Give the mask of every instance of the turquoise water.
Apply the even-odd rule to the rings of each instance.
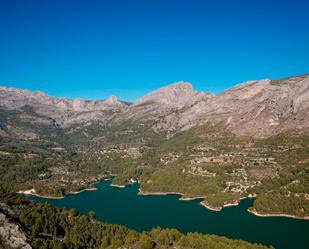
[[[148,230],[156,226],[164,227],[175,228],[183,232],[199,232],[220,235],[268,245],[272,245],[279,249],[286,249],[309,248],[309,221],[280,217],[258,217],[251,214],[246,211],[248,207],[252,205],[253,200],[247,199],[242,200],[240,205],[226,208],[219,212],[212,211],[205,208],[199,204],[199,200],[185,201],[179,201],[179,195],[154,196],[145,196],[137,195],[139,186],[137,183],[123,188],[110,187],[111,180],[96,184],[98,191],[86,191],[75,195],[71,194],[62,199],[48,199],[32,196],[30,198],[42,202],[47,202],[57,207],[74,208],[85,214],[92,210],[96,211],[97,219],[110,223],[117,224],[121,224],[139,231]]]

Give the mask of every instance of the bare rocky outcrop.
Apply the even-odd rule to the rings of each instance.
[[[105,100],[99,100],[91,101],[79,99],[53,98],[46,94],[39,91],[33,92],[26,90],[4,87],[0,87],[0,108],[9,111],[20,111],[20,116],[16,117],[23,121],[28,122],[34,125],[44,125],[57,128],[61,127],[66,128],[70,127],[73,125],[87,125],[93,122],[106,122],[113,114],[126,107],[127,104],[118,100],[114,95]]]
[[[194,91],[191,84],[186,82],[176,83],[159,89],[146,95],[134,103],[130,108],[124,109],[122,115],[117,118],[117,122],[126,119],[143,119],[156,121],[154,128],[155,131],[167,130],[168,136],[172,136],[176,133],[180,131],[186,130],[192,127],[205,124],[210,126],[219,125],[231,131],[237,135],[259,137],[267,137],[288,130],[301,130],[309,127],[309,118],[308,114],[309,108],[309,75],[304,75],[278,80],[274,80],[264,79],[242,83],[218,95],[214,95],[207,93],[203,93]]]
[[[34,125],[44,125],[56,128],[68,128],[76,126],[83,127],[95,123],[112,125],[118,125],[129,120],[136,121],[150,121],[154,123],[153,130],[157,132],[163,131],[172,136],[180,131],[186,130],[192,127],[205,124],[210,126],[219,125],[240,136],[267,137],[288,130],[301,130],[309,127],[309,75],[302,75],[279,80],[272,80],[266,79],[244,82],[218,95],[194,91],[192,85],[187,82],[178,82],[161,88],[146,95],[131,105],[120,101],[116,97],[112,96],[106,100],[90,101],[78,99],[53,98],[43,93],[4,87],[0,87],[0,108],[6,110],[16,110],[20,112],[18,118]],[[5,122],[1,122],[1,134],[7,135],[10,127],[11,133],[22,134],[17,126],[7,127]],[[31,134],[31,138],[36,136],[32,130],[29,130],[24,134]],[[32,108],[33,113],[24,111],[26,107]]]
[[[185,82],[179,82],[163,87],[148,94],[143,97],[135,102],[132,107],[137,105],[141,105],[148,102],[152,102],[159,103],[166,106],[170,107],[179,108],[193,104],[196,102],[204,100],[213,96],[212,94],[208,93],[198,92],[194,91],[191,83]]]
[[[0,242],[0,247],[3,246],[4,248],[11,249],[30,249],[32,248],[27,241],[27,238],[23,231],[22,231],[18,225],[10,221],[9,220],[6,216],[6,215],[0,212],[0,238],[1,244]]]
[[[248,135],[256,137],[267,137],[287,130],[294,129],[300,130],[309,126],[309,107],[308,103],[309,99],[309,75],[273,81],[267,79],[247,82],[236,86],[207,101],[201,101],[181,114],[182,118],[177,123],[180,129],[186,129],[194,125],[205,123],[212,125],[220,124],[238,135]]]
[[[180,115],[185,109],[190,108],[194,105],[202,101],[205,101],[214,97],[214,95],[210,93],[198,92],[193,90],[192,84],[187,82],[179,82],[160,88],[147,94],[135,102],[129,107],[122,110],[121,114],[117,116],[113,121],[117,123],[132,119],[135,120],[150,120],[154,121],[158,124],[152,128],[156,131],[167,131],[171,133],[177,132],[177,127],[175,126],[177,122],[181,117]]]
[[[0,89],[0,105],[7,108],[11,110],[21,108],[25,106],[30,106],[34,108],[42,114],[54,114],[51,112],[66,112],[79,112],[104,110],[120,108],[124,107],[128,105],[118,100],[116,96],[112,96],[105,100],[90,100],[76,99],[58,98],[54,98],[42,92],[38,91],[33,92],[31,91],[13,88],[1,86]]]

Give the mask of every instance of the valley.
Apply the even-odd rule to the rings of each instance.
[[[44,93],[4,87],[0,87],[0,187],[2,191],[12,193],[31,190],[32,194],[58,200],[64,200],[70,194],[92,189],[99,183],[112,177],[112,186],[122,187],[139,182],[139,195],[162,195],[170,193],[180,194],[182,200],[198,200],[206,208],[220,213],[230,206],[241,205],[241,200],[254,196],[248,211],[258,216],[282,216],[307,220],[309,215],[309,75],[303,75],[279,80],[263,80],[246,82],[228,90],[219,95],[194,91],[191,84],[184,82],[176,83],[162,88],[150,93],[133,103],[119,101],[114,95],[106,100],[91,101],[76,99],[53,98]]]

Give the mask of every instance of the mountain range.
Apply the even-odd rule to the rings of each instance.
[[[161,88],[147,94],[133,103],[123,102],[112,96],[105,100],[90,100],[59,98],[54,98],[44,93],[5,87],[0,87],[0,186],[11,191],[27,191],[45,196],[62,196],[73,191],[82,190],[103,179],[114,175],[113,186],[121,186],[136,181],[140,183],[140,194],[167,193],[180,193],[185,198],[203,197],[202,205],[217,211],[227,205],[236,205],[243,197],[256,197],[251,212],[261,215],[288,215],[294,217],[308,219],[309,215],[309,74],[276,80],[264,79],[244,82],[217,95],[210,93],[195,91],[189,82],[178,82]]]
[[[153,130],[159,132],[166,132],[166,136],[172,136],[177,133],[199,125],[215,126],[219,124],[237,135],[245,135],[262,138],[271,136],[292,129],[302,130],[308,128],[309,124],[309,74],[277,80],[268,80],[268,79],[249,81],[235,86],[218,95],[195,91],[189,82],[178,82],[158,89],[144,96],[133,103],[119,101],[116,96],[112,96],[105,100],[97,100],[93,101],[78,99],[54,98],[40,91],[33,92],[25,90],[4,87],[0,87],[0,108],[4,111],[18,111],[17,119],[21,122],[27,122],[34,125],[44,125],[56,128],[73,129],[86,127],[94,123],[98,123],[106,125],[112,125],[131,120],[154,121]],[[3,120],[0,124],[2,136],[36,136],[34,129],[21,130],[14,122],[9,125]],[[24,112],[25,107],[33,109],[33,115]]]

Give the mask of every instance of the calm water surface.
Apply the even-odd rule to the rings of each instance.
[[[111,181],[109,180],[96,185],[98,191],[86,191],[75,195],[71,194],[62,199],[48,199],[32,196],[30,198],[42,202],[47,202],[57,207],[74,208],[85,214],[92,210],[96,211],[97,219],[110,223],[117,224],[121,224],[139,231],[148,230],[156,226],[172,228],[176,228],[183,232],[195,232],[207,233],[225,236],[273,246],[278,249],[288,249],[309,248],[309,221],[280,217],[258,217],[251,214],[246,211],[248,207],[252,205],[253,200],[247,199],[242,200],[240,205],[226,208],[219,212],[212,211],[205,208],[199,204],[199,200],[187,201],[179,201],[179,195],[153,196],[145,196],[137,195],[139,187],[138,183],[122,188],[109,187]]]

